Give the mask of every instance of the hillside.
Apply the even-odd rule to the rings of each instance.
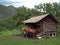
[[[10,5],[11,6],[6,6],[0,5],[0,19],[1,17],[4,21],[5,19],[6,21],[7,17],[11,16],[16,12],[16,8]]]

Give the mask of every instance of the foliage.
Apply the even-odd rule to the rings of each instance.
[[[35,5],[36,10],[40,10],[41,14],[45,13],[50,13],[57,18],[57,19],[60,23],[60,14],[59,16],[60,12],[60,3],[55,3],[57,2],[50,4],[52,3],[50,3],[38,4],[40,5]],[[43,12],[44,13],[42,13],[42,12]]]
[[[16,14],[9,18],[8,18],[7,22],[9,22],[9,24],[7,23],[9,25],[10,24],[10,27],[12,27],[14,29],[14,28],[20,28],[21,30],[22,26],[25,26],[22,24],[22,21],[23,21],[33,16],[35,16],[39,14],[37,13],[38,11],[34,10],[34,9],[30,9],[23,6],[18,8],[17,9]],[[8,26],[9,27],[9,26]]]
[[[11,28],[11,25],[9,23],[10,23],[10,21],[9,22],[7,21],[8,19],[8,17],[14,15],[16,11],[16,8],[12,6],[4,6],[4,5],[0,5],[0,31],[3,31],[4,30],[4,31],[7,30],[7,27]],[[10,26],[9,25],[10,25]]]

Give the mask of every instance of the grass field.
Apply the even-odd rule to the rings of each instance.
[[[0,45],[60,45],[60,39],[58,38],[45,39],[35,40],[29,39],[17,38],[14,37],[10,35],[11,36],[0,36]]]
[[[15,33],[11,32],[11,34],[9,30],[8,33],[6,32],[3,33],[2,31],[3,34],[0,34],[0,45],[60,45],[60,38],[56,38],[58,37],[54,38],[46,39],[43,38],[39,40],[35,39],[34,40],[32,39],[28,39],[20,38],[16,38],[14,35],[20,33],[18,32],[13,32]],[[11,35],[12,33],[13,35]]]

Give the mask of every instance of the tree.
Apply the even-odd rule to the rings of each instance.
[[[49,13],[53,14],[53,17],[54,15],[57,19],[57,21],[58,19],[60,23],[60,3],[55,3],[57,2],[54,3],[50,4],[52,3],[47,3],[36,5],[35,4],[35,9],[38,10],[40,10],[41,14],[45,13]],[[43,9],[43,13],[42,11]]]
[[[35,16],[39,14],[38,11],[37,11],[34,9],[30,9],[23,6],[18,8],[17,9],[16,14],[14,15],[10,18],[9,18],[7,22],[9,23],[6,23],[10,26],[7,27],[10,28],[12,27],[13,28],[19,28],[17,27],[21,28],[23,25],[22,26],[22,21],[23,21],[33,16]],[[9,24],[10,24],[11,25],[9,25]]]

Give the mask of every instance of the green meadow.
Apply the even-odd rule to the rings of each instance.
[[[39,40],[37,39],[30,39],[20,38],[16,38],[15,36],[16,34],[20,34],[20,32],[19,31],[13,32],[15,31],[4,31],[6,32],[1,32],[0,35],[0,45],[60,45],[60,38],[59,37],[51,38],[43,38]]]

